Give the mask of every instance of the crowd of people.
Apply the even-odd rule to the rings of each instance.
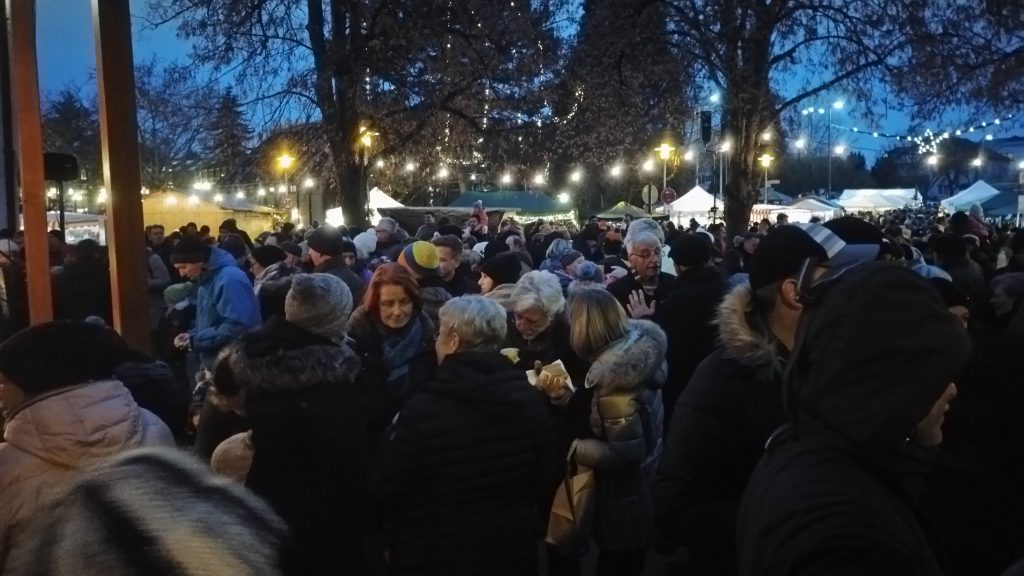
[[[723,225],[678,227],[646,218],[609,223],[591,217],[582,228],[548,222],[492,221],[480,205],[465,222],[436,221],[430,213],[412,235],[388,217],[366,231],[323,225],[297,230],[290,224],[252,236],[228,219],[214,231],[191,223],[171,232],[159,224],[146,229],[153,350],[135,350],[110,327],[110,285],[102,246],[88,239],[68,248],[52,234],[55,322],[24,328],[20,238],[0,232],[5,341],[0,346],[0,402],[5,438],[0,445],[0,574],[188,574],[385,575],[581,574],[595,555],[597,575],[649,575],[651,555],[668,558],[663,573],[700,576],[845,574],[998,575],[1024,556],[1021,432],[1016,420],[1024,399],[1015,362],[1024,346],[1024,233],[987,222],[979,209],[948,215],[911,210],[801,224],[764,220],[730,240]],[[572,505],[571,538],[555,525],[563,489]],[[567,489],[581,469],[592,475],[586,490]]]

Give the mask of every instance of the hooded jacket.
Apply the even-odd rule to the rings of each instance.
[[[199,353],[203,365],[211,366],[219,350],[248,330],[259,326],[261,319],[258,303],[251,284],[244,271],[239,268],[230,254],[216,247],[211,247],[207,268],[199,278],[196,299],[197,304],[195,328],[190,332],[192,348]]]
[[[782,401],[781,378],[786,352],[753,308],[753,292],[745,282],[727,294],[717,311],[716,323],[721,345],[699,365],[676,403],[666,442],[665,453],[658,469],[654,487],[656,523],[660,536],[668,541],[686,547],[694,563],[708,573],[731,574],[736,572],[735,534],[738,509],[743,490],[763,451],[764,444],[775,430],[786,422]]]
[[[553,457],[548,438],[549,409],[544,395],[529,385],[524,374],[497,352],[465,351],[446,356],[429,384],[404,405],[386,440],[372,488],[388,515],[391,538],[389,554],[393,574],[500,575],[537,574],[538,510],[546,503]]]
[[[911,439],[915,426],[924,419],[966,361],[970,342],[962,326],[949,314],[940,295],[925,281],[906,269],[883,265],[865,265],[836,282],[804,311],[786,393],[791,423],[772,438],[745,491],[737,533],[741,574],[769,576],[815,574],[936,575],[949,573],[941,548],[918,508],[918,492],[929,470],[929,452]]]
[[[58,494],[81,471],[128,450],[145,447],[174,446],[174,440],[168,428],[153,414],[139,407],[126,387],[118,380],[103,380],[59,389],[30,399],[8,420],[4,434],[5,443],[0,443],[0,573],[5,555],[12,547],[20,524],[32,516],[44,502]]]
[[[345,345],[339,345],[277,318],[262,329],[225,348],[219,356],[216,377],[219,381],[226,375],[245,392],[245,411],[252,428],[252,462],[245,485],[267,502],[288,525],[294,538],[291,553],[286,559],[288,574],[336,574],[339,568],[355,574],[367,574],[369,545],[365,541],[370,517],[365,476],[366,465],[366,416],[357,381],[361,360]]]
[[[663,408],[660,388],[667,374],[665,356],[667,344],[663,331],[650,321],[629,321],[626,335],[610,345],[595,359],[586,376],[585,387],[593,389],[590,416],[591,431],[595,437],[576,440],[576,461],[595,470],[597,490],[595,501],[595,537],[604,550],[638,550],[653,542],[653,515],[651,493],[651,482],[662,451]]]

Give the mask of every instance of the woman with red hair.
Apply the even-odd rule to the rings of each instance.
[[[349,322],[348,333],[354,340],[353,348],[362,359],[362,380],[370,388],[371,397],[381,396],[383,405],[370,419],[384,427],[390,422],[406,399],[430,379],[436,365],[433,335],[435,331],[432,323],[423,311],[423,305],[418,285],[411,273],[399,264],[389,263],[376,269],[365,292],[361,305],[353,312]]]

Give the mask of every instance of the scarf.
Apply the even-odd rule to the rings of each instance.
[[[383,360],[389,371],[388,381],[392,382],[407,375],[409,370],[409,362],[420,349],[423,342],[423,328],[418,315],[414,315],[407,325],[398,331],[393,331],[381,325],[376,326],[381,337],[382,343]]]

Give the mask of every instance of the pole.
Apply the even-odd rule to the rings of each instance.
[[[0,194],[0,222],[9,229],[16,230],[18,226],[18,202],[15,178],[15,154],[12,113],[11,54],[6,2],[0,2],[0,127],[0,147],[2,147],[2,158],[0,158],[0,182],[3,188]]]
[[[53,313],[47,231],[46,199],[44,184],[43,153],[38,85],[38,72],[36,52],[36,23],[35,0],[10,0],[9,5],[11,51],[12,93],[18,165],[22,195],[25,234],[26,282],[28,293],[29,318],[32,325],[52,321]]]
[[[65,227],[66,219],[66,200],[64,186],[64,181],[57,181],[58,201],[58,221],[59,227],[62,232],[66,232],[66,225]]]
[[[663,159],[663,186],[662,190],[664,190],[667,186],[667,159]]]
[[[766,164],[764,167],[764,204],[768,204],[768,178],[767,171],[768,167]]]
[[[719,197],[723,194],[723,156],[720,149],[718,153],[719,165]],[[716,223],[717,217],[717,200],[718,196],[713,196],[713,212],[712,223]]]
[[[695,186],[699,186],[699,178],[700,156],[700,151],[699,147],[697,153],[695,157]]]
[[[828,160],[828,187],[826,193],[826,198],[831,200],[832,186],[832,134],[831,129],[832,119],[832,112],[833,106],[830,105],[828,111],[828,119],[827,134],[828,146],[827,150]]]
[[[114,325],[131,347],[144,351],[152,350],[151,342],[147,283],[146,248],[140,237],[143,227],[139,146],[135,94],[135,81],[132,48],[132,26],[129,0],[93,0],[92,9],[96,53],[102,164],[105,186],[108,191],[108,237]]]

